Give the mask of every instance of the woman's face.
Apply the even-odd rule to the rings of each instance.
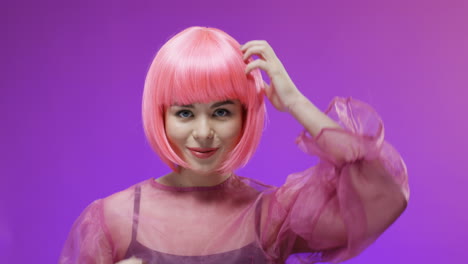
[[[225,159],[226,155],[235,147],[241,136],[243,119],[242,121],[243,111],[242,106],[238,100],[229,100],[225,101],[215,101],[208,103],[196,103],[188,105],[174,105],[168,108],[165,114],[165,130],[169,141],[176,152],[191,168],[199,173],[211,173],[215,171]]]

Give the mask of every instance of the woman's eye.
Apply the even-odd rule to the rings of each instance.
[[[188,118],[193,116],[193,113],[190,111],[186,110],[183,110],[179,111],[175,114],[179,117],[184,118]]]
[[[228,110],[224,109],[218,109],[214,112],[214,116],[221,117],[225,117],[230,115],[230,112]]]

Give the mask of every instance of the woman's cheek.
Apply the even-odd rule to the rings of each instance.
[[[228,126],[228,127],[224,129],[224,130],[229,133],[225,135],[227,139],[237,140],[241,137],[242,125],[243,124],[233,123]]]
[[[187,137],[189,133],[188,131],[187,124],[186,124],[179,122],[169,122],[167,123],[166,124],[166,134],[173,138],[173,139],[180,140],[181,140]]]

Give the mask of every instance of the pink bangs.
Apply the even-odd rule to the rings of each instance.
[[[211,28],[191,27],[181,32],[168,41],[158,52],[150,68],[146,78],[143,99],[143,123],[146,135],[151,146],[164,162],[168,164],[174,171],[178,166],[189,167],[174,151],[167,140],[164,127],[164,116],[166,108],[175,104],[209,103],[207,102],[234,99],[238,99],[242,104],[246,112],[243,127],[243,134],[238,144],[219,168],[219,172],[228,172],[246,164],[255,151],[260,139],[263,128],[265,110],[262,89],[263,82],[259,71],[257,70],[248,75],[244,72],[246,65],[242,58],[242,54],[239,43],[221,30]]]
[[[222,100],[236,98],[246,105],[249,98],[256,98],[259,90],[252,86],[244,72],[246,64],[242,59],[239,43],[224,33],[214,29],[194,28],[189,28],[176,36],[163,47],[158,54],[162,56],[159,64],[160,85],[163,85],[158,90],[160,98],[160,103],[167,107],[176,103],[182,104],[199,103],[205,103],[216,100]]]

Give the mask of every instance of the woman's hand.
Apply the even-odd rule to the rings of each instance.
[[[241,46],[241,49],[244,54],[243,59],[246,60],[253,55],[256,55],[260,58],[249,62],[246,68],[246,73],[250,73],[254,69],[258,68],[266,72],[270,79],[270,85],[264,82],[266,95],[272,104],[280,111],[290,111],[290,110],[298,100],[302,100],[303,96],[293,83],[283,65],[274,52],[272,48],[266,41],[260,40],[253,40],[255,41],[250,41]]]
[[[144,264],[144,262],[140,259],[133,257],[132,258],[120,261],[115,264]]]
[[[300,92],[293,83],[281,62],[277,57],[270,45],[265,41],[254,40],[256,41],[250,41],[241,46],[241,49],[244,54],[243,59],[246,60],[252,55],[256,55],[260,58],[247,63],[246,74],[257,68],[264,70],[268,75],[271,81],[270,85],[265,84],[265,91],[268,98],[276,108],[281,111],[287,111],[295,117],[313,137],[317,136],[323,128],[341,128],[338,124],[321,111]]]

